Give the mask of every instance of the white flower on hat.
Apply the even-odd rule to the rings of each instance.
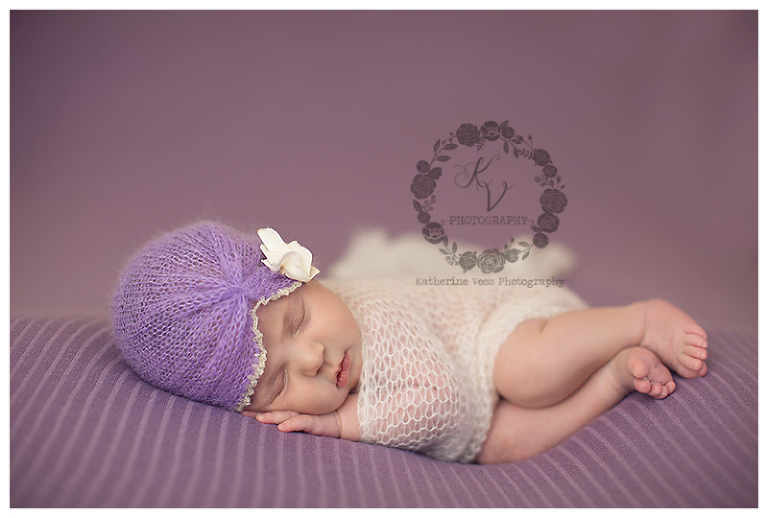
[[[273,228],[263,228],[256,231],[263,244],[259,246],[266,257],[262,262],[274,272],[279,272],[292,279],[303,282],[308,282],[320,271],[312,265],[312,253],[306,248],[294,241],[286,244],[278,233]]]

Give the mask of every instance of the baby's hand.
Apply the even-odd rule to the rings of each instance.
[[[245,416],[255,418],[260,422],[270,424],[277,424],[280,431],[287,432],[302,431],[308,433],[321,436],[336,437],[340,437],[340,424],[337,412],[320,415],[301,414],[293,411],[284,411],[254,412],[245,410],[241,413]]]

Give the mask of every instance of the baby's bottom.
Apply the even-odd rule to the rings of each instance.
[[[507,462],[527,458],[554,446],[612,407],[633,389],[661,399],[676,389],[667,365],[683,377],[691,378],[706,375],[706,334],[688,315],[666,301],[652,300],[622,307],[579,310],[563,313],[549,319],[530,320],[520,324],[501,346],[494,365],[494,383],[502,398],[496,409],[488,437],[478,458],[478,462]]]

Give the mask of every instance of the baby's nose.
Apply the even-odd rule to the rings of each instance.
[[[303,352],[303,368],[307,376],[316,376],[323,366],[324,364],[324,353],[325,349],[322,343],[316,342],[310,342]]]

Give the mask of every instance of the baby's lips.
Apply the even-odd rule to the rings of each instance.
[[[349,379],[349,366],[351,361],[348,354],[345,353],[340,365],[339,371],[337,375],[337,381],[336,383],[338,388],[343,388],[347,383]]]

